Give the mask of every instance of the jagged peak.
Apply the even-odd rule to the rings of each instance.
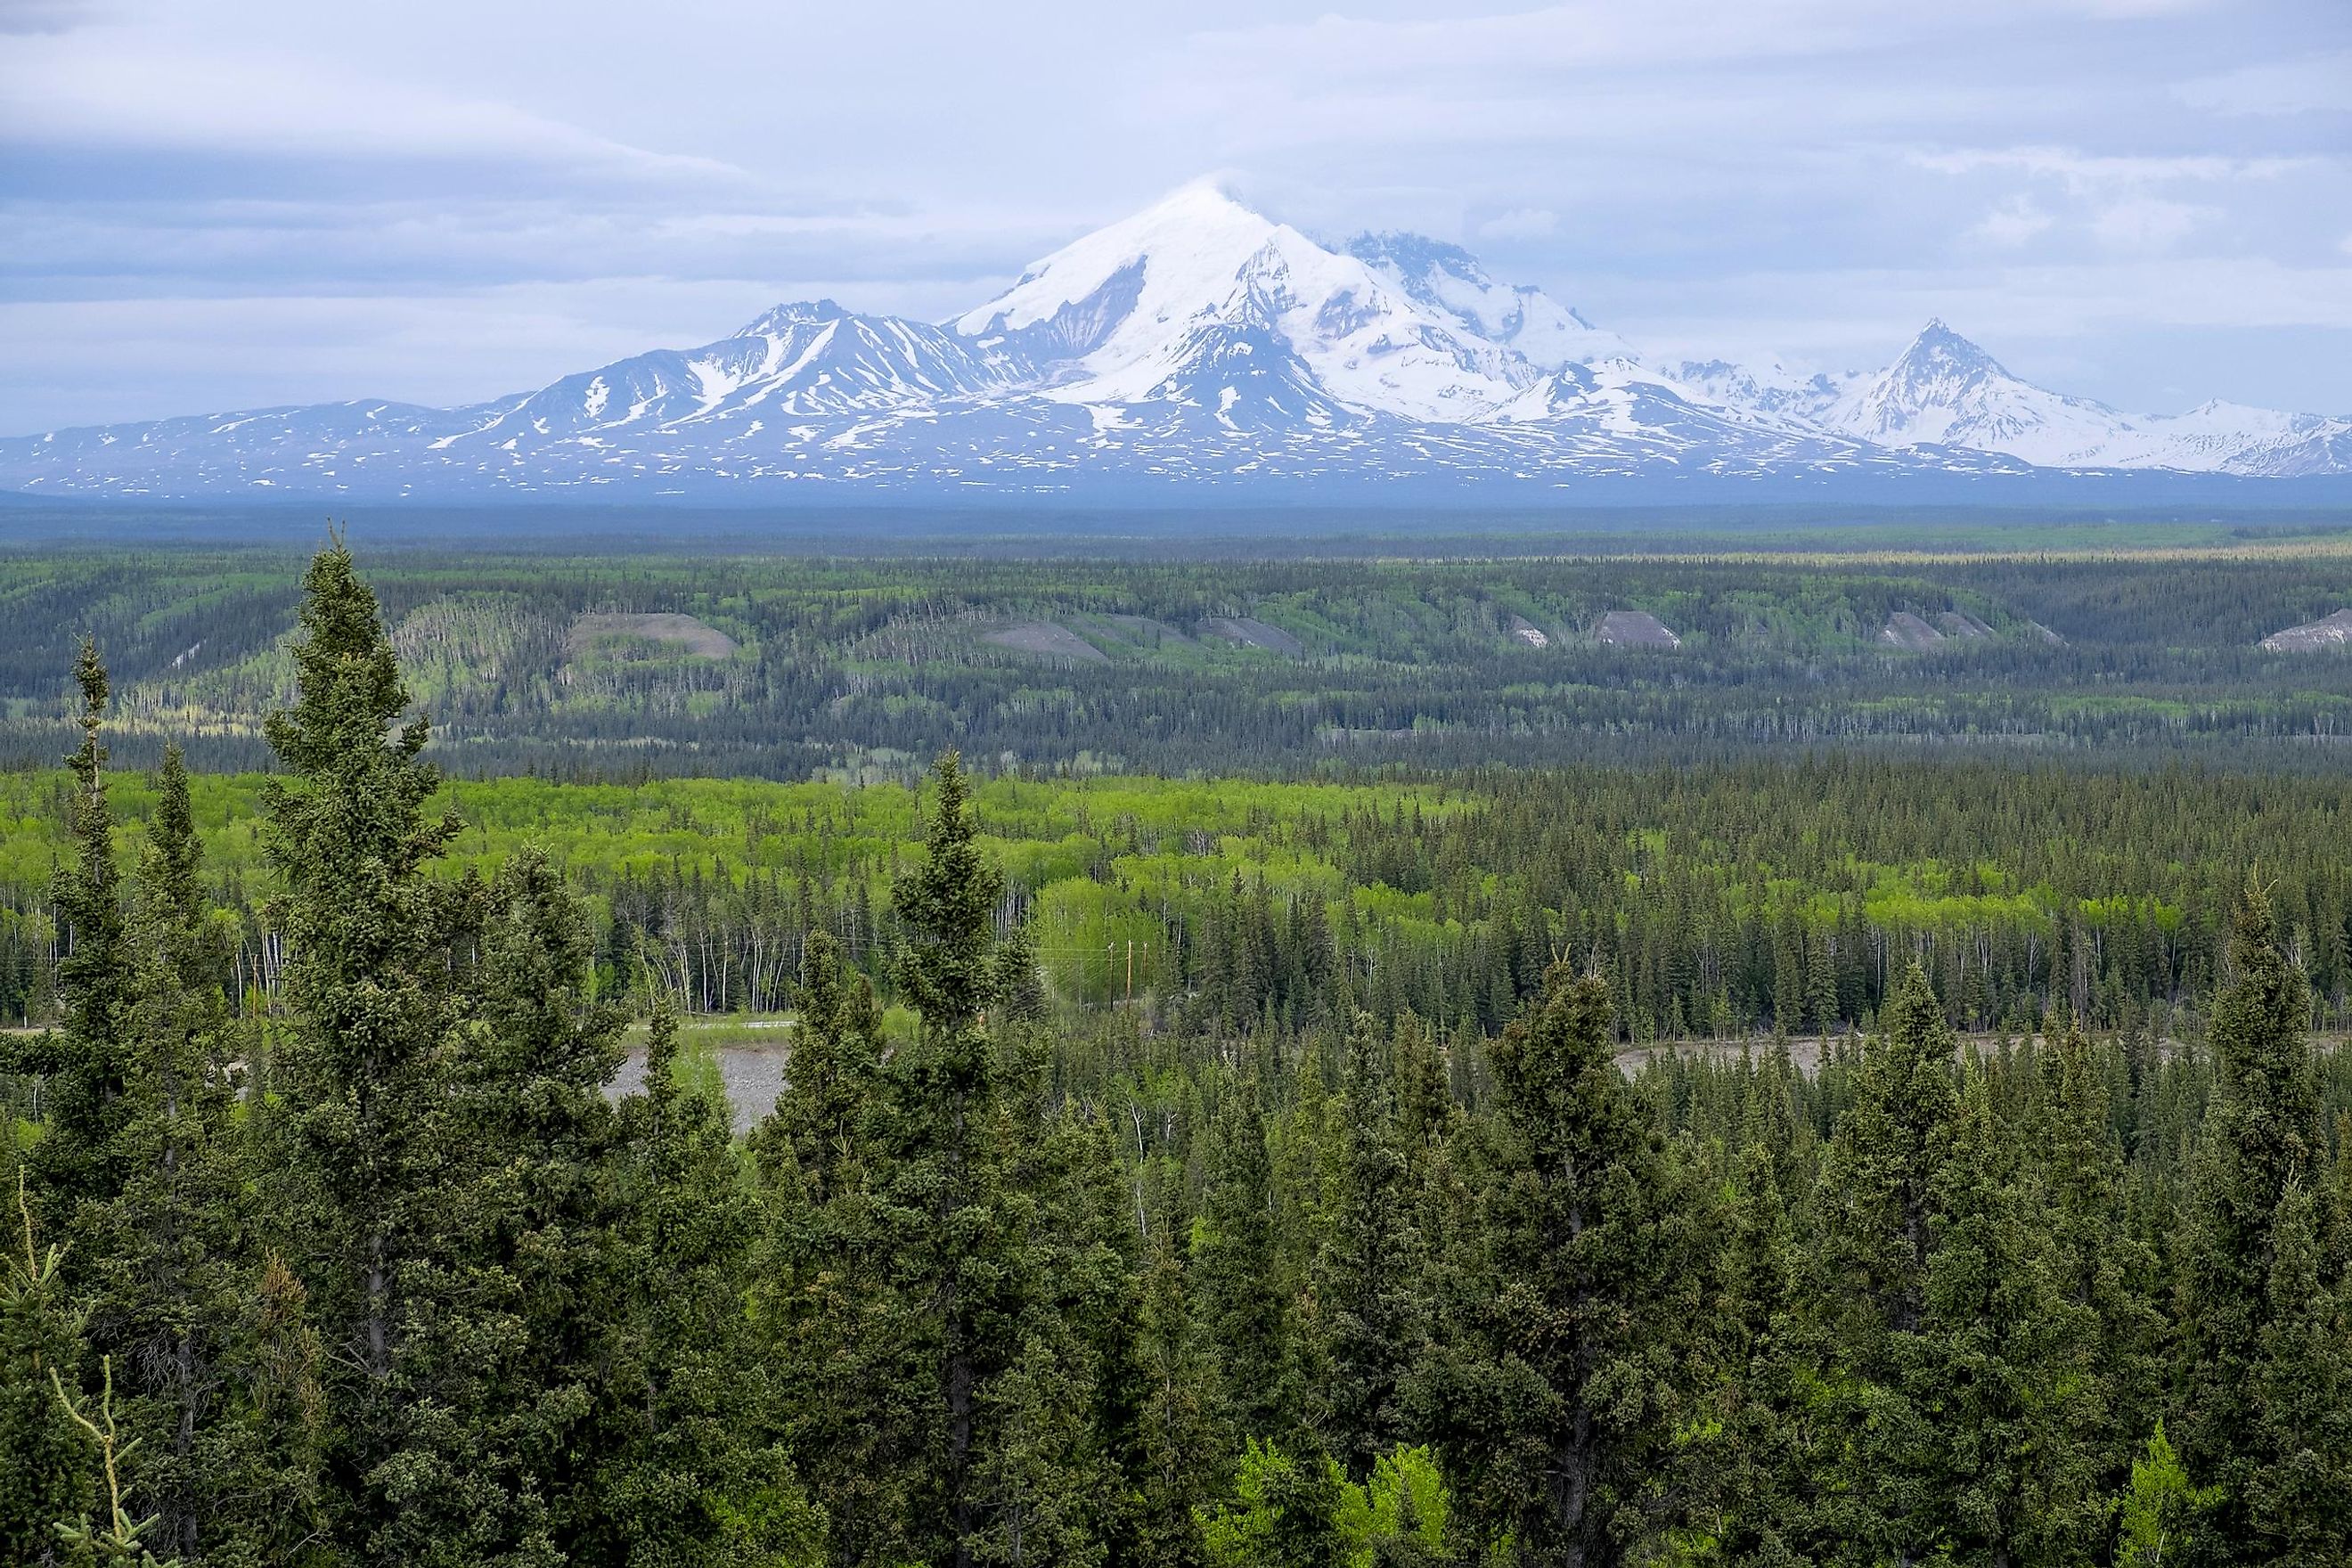
[[[816,300],[784,302],[772,307],[732,335],[739,337],[758,337],[781,334],[796,326],[840,321],[852,313],[829,298]]]
[[[1348,254],[1369,263],[1389,262],[1401,268],[1447,265],[1466,275],[1486,276],[1482,264],[1463,246],[1412,231],[1398,230],[1378,231],[1366,230],[1347,240],[1341,248]]]
[[[1925,363],[2008,376],[2010,373],[1981,346],[1951,329],[1940,317],[1931,317],[1895,362],[1895,368]]]

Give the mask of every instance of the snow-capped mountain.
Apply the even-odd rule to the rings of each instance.
[[[1480,423],[1540,376],[1526,358],[1463,327],[1351,256],[1326,249],[1295,228],[1268,220],[1209,185],[1193,185],[1124,221],[1095,232],[1032,267],[1007,292],[956,320],[955,330],[983,349],[1003,347],[1050,364],[1049,397],[1087,405],[1142,403],[1191,374],[1187,359],[1204,342],[1223,341],[1219,326],[1271,331],[1332,400],[1359,408],[1440,423]]]
[[[2287,414],[2213,401],[2179,416],[2127,415],[2094,401],[2053,393],[2016,377],[1980,347],[1933,319],[1885,371],[1800,378],[1776,365],[1759,373],[1718,361],[1679,366],[1675,379],[1712,398],[1763,412],[1791,415],[1877,445],[1900,448],[1944,447],[2005,454],[2041,468],[2069,469],[2163,469],[2263,478],[2352,473],[2352,419]]]
[[[2109,444],[2123,426],[2119,415],[2097,404],[2045,391],[2014,377],[1983,350],[1948,329],[1940,320],[1932,320],[1892,365],[1878,374],[1850,387],[1847,395],[1823,412],[1825,424],[1879,444],[1904,447],[1937,445],[2009,452],[2045,466],[2097,466],[2087,456]]]
[[[2133,416],[2031,386],[1937,321],[1885,372],[1823,375],[1706,360],[1651,371],[1625,342],[1534,289],[1496,283],[1465,250],[1414,235],[1382,234],[1331,247],[1197,184],[1045,257],[995,299],[940,324],[851,312],[829,301],[782,305],[710,344],[641,354],[527,392],[454,410],[363,401],[68,430],[0,441],[0,489],[28,494],[195,499],[278,493],[375,499],[898,492],[1054,493],[1103,488],[1358,481],[1548,490],[1601,479],[1843,480],[1858,474],[2009,476],[2043,468],[2149,468],[2246,475],[2352,474],[2352,421],[2211,405],[2172,418]]]

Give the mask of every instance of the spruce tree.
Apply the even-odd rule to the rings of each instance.
[[[469,1217],[446,1212],[450,1184],[467,1171],[467,1152],[452,1110],[451,1044],[461,1020],[471,889],[431,879],[425,868],[459,830],[456,816],[425,815],[439,776],[419,758],[428,734],[422,717],[400,723],[409,700],[373,595],[340,543],[311,563],[295,641],[296,703],[268,718],[265,731],[289,775],[265,785],[265,856],[282,889],[270,912],[287,944],[283,1026],[275,1033],[267,1096],[269,1145],[263,1199],[272,1236],[305,1285],[306,1314],[320,1336],[331,1537],[351,1563],[429,1562],[443,1509],[465,1509],[476,1517],[448,1549],[503,1562],[507,1523],[547,1552],[541,1521],[510,1519],[494,1496],[507,1478],[456,1475],[464,1418],[417,1394],[418,1386],[504,1349],[499,1331],[487,1345],[468,1342],[440,1319],[434,1293],[449,1285],[448,1232]]]
[[[1725,1379],[1717,1394],[1722,1416],[1712,1440],[1702,1445],[1703,1481],[1696,1490],[1716,1557],[1731,1563],[1780,1564],[1802,1561],[1798,1547],[1813,1537],[1812,1501],[1844,1433],[1811,1396],[1821,1352],[1794,1308],[1795,1235],[1777,1179],[1771,1144],[1758,1136],[1753,1116],[1733,1166],[1731,1223],[1725,1250],[1719,1323]]]
[[[63,1552],[57,1524],[87,1514],[93,1494],[88,1451],[59,1395],[58,1387],[79,1389],[84,1354],[79,1313],[71,1306],[61,1273],[62,1245],[41,1245],[25,1173],[18,1167],[8,1193],[12,1236],[0,1264],[0,1561],[42,1568],[59,1563]]]
[[[1925,1279],[1930,1247],[1931,1191],[1958,1103],[1953,1060],[1956,1040],[1921,965],[1914,963],[1880,1015],[1881,1033],[1865,1041],[1853,1104],[1843,1112],[1826,1154],[1818,1201],[1823,1247],[1815,1300],[1830,1319],[1849,1323],[1858,1343],[1889,1331],[1916,1331],[1925,1312]]]
[[[1012,1272],[1020,1288],[1008,1300],[1004,1335],[1021,1347],[990,1387],[978,1474],[985,1524],[976,1553],[984,1562],[1087,1561],[1130,1541],[1135,1533],[1138,1482],[1145,1465],[1140,1427],[1146,1401],[1135,1356],[1139,1303],[1133,1256],[1139,1241],[1108,1121],[1100,1113],[1058,1098],[1051,1089],[1048,1042],[1028,1022],[1005,1018],[1000,1005],[994,1030],[1005,1047],[1003,1187]]]
[[[2352,1544],[2352,1326],[2340,1298],[2321,1282],[2318,1227],[2313,1196],[2298,1181],[2291,1181],[2277,1205],[2270,1245],[2271,1274],[2266,1291],[2267,1321],[2260,1331],[2252,1395],[2261,1436],[2257,1463],[2247,1480],[2246,1516],[2255,1539],[2246,1543],[2262,1561],[2305,1568],[2342,1562]]]
[[[999,1050],[985,1024],[1001,979],[992,924],[1003,888],[1003,874],[981,849],[960,759],[950,751],[933,768],[934,795],[923,861],[898,879],[892,895],[902,939],[894,961],[899,989],[920,1015],[920,1037],[893,1062],[886,1163],[875,1186],[891,1282],[885,1310],[895,1321],[888,1336],[919,1372],[901,1374],[898,1394],[910,1423],[893,1464],[906,1484],[906,1526],[910,1546],[941,1567],[971,1568],[985,1524],[975,1472],[983,1458],[988,1386],[1024,1349],[1015,1336],[1025,1290],[1005,1208],[1003,1122],[998,1098]]]
[[[758,1194],[742,1181],[725,1105],[676,1081],[677,1016],[670,992],[656,990],[642,1088],[619,1106],[614,1200],[619,1215],[616,1290],[596,1322],[597,1407],[592,1418],[593,1460],[567,1506],[570,1560],[677,1567],[814,1563],[823,1560],[823,1514],[807,1500],[782,1447],[767,1436],[776,1423],[775,1391],[742,1304],[762,1222]]]
[[[1298,1425],[1300,1399],[1292,1294],[1285,1286],[1265,1121],[1254,1079],[1231,1088],[1212,1128],[1202,1207],[1192,1236],[1190,1277],[1198,1321],[1217,1359],[1220,1414],[1234,1452],[1248,1438],[1288,1439]]]
[[[2263,1425],[2258,1395],[2263,1331],[2271,1322],[2279,1205],[2291,1187],[2317,1175],[2323,1144],[2305,1029],[2307,1014],[2305,984],[2282,951],[2269,899],[2251,886],[2241,900],[2230,945],[2231,978],[2213,1003],[2210,1038],[2220,1081],[2199,1135],[2179,1271],[2179,1321],[2187,1367],[2174,1431],[2184,1463],[2223,1492],[2214,1528],[2217,1539],[2239,1544],[2235,1560],[2254,1560],[2255,1526],[2248,1511],[2255,1479],[2277,1455]]]
[[[1226,1455],[1218,1441],[1213,1394],[1216,1363],[1193,1319],[1184,1253],[1178,1241],[1173,1215],[1164,1214],[1152,1234],[1145,1263],[1132,1358],[1139,1384],[1135,1562],[1155,1568],[1197,1568],[1202,1551],[1197,1510],[1219,1481]]]
[[[146,850],[138,868],[121,946],[127,974],[121,1026],[130,1059],[112,1151],[123,1179],[119,1194],[89,1210],[99,1305],[90,1328],[98,1349],[115,1357],[124,1426],[140,1448],[131,1474],[141,1507],[157,1515],[152,1545],[193,1560],[236,1539],[241,1525],[218,1501],[247,1495],[255,1484],[218,1423],[227,1374],[222,1362],[236,1336],[249,1261],[244,1253],[248,1165],[236,1116],[237,1086],[233,1074],[253,1045],[223,992],[228,953],[199,884],[200,854],[183,758],[177,745],[166,749]]]
[[[842,1563],[907,1558],[924,1420],[929,1341],[917,1331],[914,1302],[895,1266],[896,1222],[920,1223],[919,1215],[900,1215],[883,1199],[896,1168],[877,1009],[862,975],[845,975],[838,947],[817,932],[804,948],[793,1047],[783,1090],[748,1142],[767,1207],[750,1300],[751,1320],[775,1371],[777,1414],[786,1444],[828,1521],[828,1558]]]
[[[33,1205],[45,1226],[61,1239],[68,1280],[94,1265],[101,1245],[85,1245],[83,1205],[106,1205],[121,1189],[123,1152],[117,1140],[127,1117],[122,1097],[133,1068],[125,1033],[131,969],[122,948],[125,919],[106,778],[108,750],[100,737],[111,687],[93,640],[85,637],[77,664],[82,743],[68,760],[72,776],[68,809],[72,854],[57,874],[53,892],[60,950],[57,969],[62,1026],[30,1039],[0,1043],[0,1068],[44,1079],[44,1133],[25,1154]]]
[[[1651,1129],[1614,1063],[1609,984],[1559,965],[1491,1051],[1496,1112],[1468,1180],[1478,1197],[1478,1224],[1444,1262],[1441,1322],[1433,1349],[1412,1381],[1409,1405],[1421,1428],[1432,1434],[1464,1513],[1490,1544],[1507,1542],[1518,1563],[1578,1568],[1621,1563],[1664,1532],[1676,1509],[1677,1433],[1702,1386],[1704,1308],[1711,1300],[1710,1205]]]
[[[1422,1339],[1418,1238],[1411,1225],[1411,1196],[1405,1189],[1406,1163],[1394,1127],[1392,1080],[1372,1018],[1360,1014],[1349,1035],[1342,1100],[1338,1194],[1312,1274],[1321,1331],[1318,1422],[1327,1447],[1356,1481],[1367,1480],[1379,1458],[1392,1450],[1402,1435],[1399,1386]]]
[[[540,853],[524,851],[485,886],[463,885],[467,954],[456,1033],[441,1053],[446,1103],[421,1137],[435,1163],[419,1184],[436,1218],[411,1267],[409,1358],[399,1367],[404,1394],[414,1403],[400,1466],[410,1498],[385,1540],[404,1539],[415,1559],[533,1562],[566,1551],[582,1509],[593,1509],[592,1405],[611,1363],[598,1324],[623,1315],[624,1283],[636,1279],[620,1254],[623,1226],[610,1185],[616,1127],[603,1089],[622,1061],[620,1014],[588,995],[593,936],[577,900]]]
[[[1918,1462],[1928,1519],[1904,1521],[1899,1538],[1921,1544],[1948,1540],[1961,1559],[2000,1563],[2087,1562],[2102,1531],[2105,1508],[2096,1437],[2107,1392],[2099,1374],[2098,1316],[2070,1294],[2072,1265],[2054,1244],[2049,1214],[2011,1170],[2016,1131],[1998,1118],[1986,1068],[1970,1068],[1932,1189],[1934,1244],[1926,1272],[1921,1330],[1893,1347],[1911,1407],[1927,1414],[1934,1446]]]
[[[1937,1184],[1959,1108],[1954,1073],[1955,1039],[1920,964],[1913,963],[1880,1014],[1881,1033],[1864,1041],[1852,1103],[1840,1116],[1824,1152],[1812,1205],[1810,1242],[1803,1263],[1805,1306],[1817,1357],[1810,1421],[1843,1425],[1852,1437],[1838,1446],[1812,1516],[1816,1548],[1916,1562],[1948,1547],[1957,1535],[1948,1474],[1939,1455],[1935,1408],[1917,1404],[1919,1334],[1927,1320]]]

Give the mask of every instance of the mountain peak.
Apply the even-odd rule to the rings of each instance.
[[[1980,346],[1949,328],[1940,317],[1931,317],[1896,362],[1898,371],[1903,366],[1927,366],[1944,374],[1987,374],[2007,377],[2010,374]]]
[[[1234,195],[1225,174],[1206,174],[1183,183],[1129,217],[1129,222],[1156,215],[1199,217],[1204,215],[1228,216],[1238,213],[1262,222],[1266,221],[1257,211]]]
[[[841,320],[849,313],[835,301],[828,298],[812,301],[806,300],[778,303],[731,335],[737,338],[749,338],[784,334],[794,326]]]
[[[1201,179],[1179,187],[1143,210],[1077,238],[1030,267],[1009,290],[953,321],[953,330],[970,338],[1049,338],[1045,358],[1080,358],[1102,347],[1141,313],[1150,317],[1229,294],[1241,266],[1278,232],[1278,226],[1234,200],[1215,179]]]

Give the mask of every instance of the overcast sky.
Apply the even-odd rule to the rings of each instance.
[[[2033,380],[2135,409],[2174,411],[2209,397],[2352,414],[2352,2],[2318,0],[1600,0],[1514,12],[1370,0],[920,0],[521,5],[425,0],[366,6],[290,0],[0,0],[0,431],[360,395],[452,405],[530,386],[645,348],[709,342],[780,300],[827,294],[854,308],[941,317],[982,300],[1052,247],[1207,172],[1265,211],[1323,237],[1402,226],[1464,242],[1506,279],[1538,283],[1659,360],[1714,353],[1826,369],[1881,364],[1935,314]]]

